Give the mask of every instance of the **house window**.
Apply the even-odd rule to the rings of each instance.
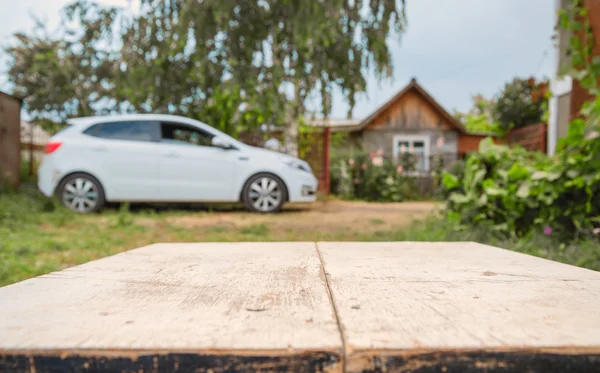
[[[416,157],[415,170],[422,172],[429,172],[430,163],[430,140],[428,136],[406,135],[397,135],[393,137],[393,155],[396,160],[400,159],[402,153],[405,152],[412,153]]]

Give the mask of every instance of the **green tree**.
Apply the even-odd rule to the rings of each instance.
[[[536,92],[540,89],[539,84],[532,79],[526,79],[516,78],[511,82],[507,83],[500,94],[494,107],[494,116],[504,130],[512,128],[517,128],[532,124],[541,123],[545,108],[543,96],[536,96]]]
[[[5,49],[9,57],[8,79],[14,86],[15,93],[24,97],[25,108],[33,118],[50,131],[56,130],[57,124],[70,117],[91,115],[100,111],[110,111],[114,106],[114,79],[118,61],[117,57],[111,49],[110,41],[112,37],[113,27],[111,20],[117,16],[117,9],[93,4],[74,3],[64,9],[64,26],[58,36],[51,36],[39,21],[30,35],[20,33],[14,34],[14,43]]]
[[[333,0],[325,1],[311,0],[207,1],[199,2],[188,0],[142,0],[142,7],[148,10],[137,20],[142,26],[140,30],[152,29],[151,37],[158,36],[152,64],[165,63],[165,57],[180,58],[189,61],[198,79],[227,78],[235,82],[247,97],[255,96],[260,106],[272,108],[271,123],[285,123],[285,141],[288,152],[298,154],[298,121],[306,112],[306,100],[312,93],[320,96],[321,114],[328,115],[331,110],[331,98],[334,87],[339,87],[353,108],[356,94],[366,89],[365,72],[372,67],[381,77],[391,76],[392,67],[388,44],[391,36],[400,34],[405,24],[403,0]],[[199,84],[198,96],[210,95],[210,84]],[[140,45],[137,36],[124,44]]]
[[[263,108],[257,107],[255,103],[245,100],[239,87],[235,86],[231,87],[225,84],[214,90],[211,97],[207,101],[198,115],[199,119],[227,134],[237,138],[240,132],[256,130],[263,124],[265,124],[269,116]]]
[[[8,50],[13,57],[10,73],[17,92],[27,95],[26,105],[34,116],[57,118],[92,114],[101,111],[130,111],[180,114],[199,119],[203,116],[213,116],[212,108],[228,101],[223,94],[235,94],[221,87],[225,81],[239,88],[243,103],[235,106],[241,111],[230,118],[255,116],[257,109],[269,124],[285,124],[286,148],[293,154],[298,154],[298,122],[307,113],[306,102],[311,94],[320,98],[320,113],[326,116],[331,112],[332,91],[338,86],[353,109],[356,94],[366,90],[365,74],[374,70],[380,78],[391,76],[392,66],[388,43],[404,31],[404,0],[262,0],[241,2],[225,0],[142,0],[139,14],[125,16],[119,8],[105,8],[85,0],[81,0],[66,8],[65,15],[72,24],[80,26],[82,31],[74,32],[66,28],[64,34],[54,38],[21,35],[20,43]],[[216,105],[210,98],[219,94]]]
[[[455,110],[453,116],[462,123],[469,132],[483,134],[501,135],[503,132],[499,124],[494,117],[494,111],[496,103],[496,99],[486,99],[482,94],[472,95],[473,107],[466,113],[461,113]]]

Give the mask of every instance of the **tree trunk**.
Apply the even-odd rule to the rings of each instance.
[[[297,121],[295,117],[290,114],[286,119],[284,130],[284,140],[286,152],[289,155],[296,157],[298,157],[298,136],[299,134]]]
[[[301,97],[301,91],[299,83],[295,82],[294,102],[291,107],[287,107],[285,118],[284,139],[287,154],[295,157],[299,157],[299,136],[298,119],[303,113],[304,104],[303,103],[304,97]]]

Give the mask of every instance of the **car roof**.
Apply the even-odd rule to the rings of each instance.
[[[193,119],[181,116],[165,114],[120,114],[116,115],[96,116],[74,118],[69,119],[65,122],[75,127],[87,127],[94,124],[115,122],[122,121],[169,121],[186,124],[200,128],[215,135],[226,137],[230,140],[238,144],[243,144],[229,135],[226,134],[203,122]]]
[[[164,114],[119,114],[117,115],[95,116],[75,118],[68,119],[66,123],[76,126],[85,126],[93,124],[120,121],[142,120],[147,121],[175,121],[185,123],[193,124],[197,125],[199,123],[206,125],[206,124],[193,119],[181,116]]]

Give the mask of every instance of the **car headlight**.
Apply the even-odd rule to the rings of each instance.
[[[281,157],[280,160],[285,164],[293,168],[307,172],[312,173],[312,171],[309,165],[305,162],[297,159],[286,157]]]

